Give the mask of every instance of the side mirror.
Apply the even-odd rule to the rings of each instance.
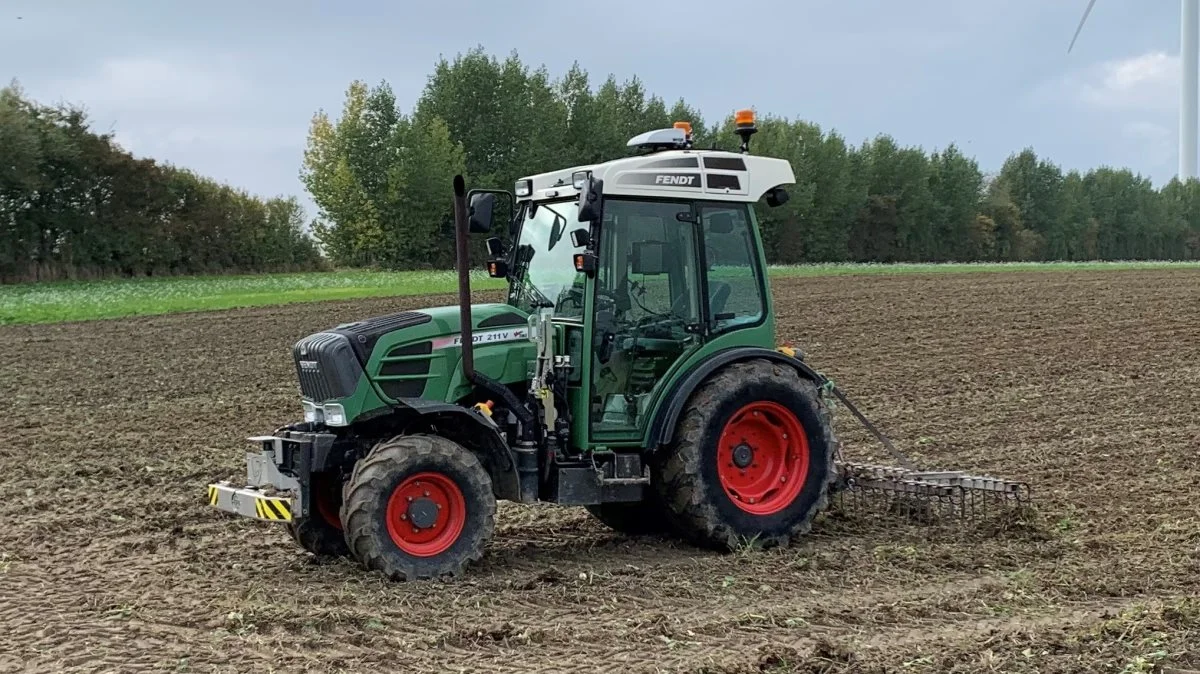
[[[632,242],[631,253],[631,261],[632,273],[642,275],[660,275],[666,272],[665,263],[665,255],[666,243],[658,241]]]
[[[579,198],[578,218],[580,222],[599,222],[603,217],[602,208],[603,180],[594,178],[589,174],[583,183]]]
[[[488,233],[491,229],[494,215],[495,193],[476,193],[471,196],[469,204],[469,232],[474,233]]]
[[[790,197],[789,193],[781,187],[775,187],[768,192],[766,196],[766,203],[772,208],[773,208],[786,204]]]
[[[502,240],[497,237],[489,237],[486,241],[486,245],[489,256],[494,257],[504,257],[504,248]]]
[[[590,245],[591,239],[589,230],[582,228],[577,229],[572,231],[570,236],[573,247],[578,248],[584,248]]]
[[[547,250],[552,250],[561,239],[567,226],[566,219],[559,215],[555,215],[549,237],[549,244]]]

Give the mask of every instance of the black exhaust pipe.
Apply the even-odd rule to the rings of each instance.
[[[468,380],[474,382],[475,375],[473,353],[473,328],[471,312],[471,298],[469,268],[469,225],[467,211],[468,207],[466,198],[465,181],[461,175],[456,175],[453,180],[454,196],[454,209],[456,244],[456,264],[458,280],[458,292],[460,307],[460,329],[462,341],[462,364],[464,373]]]
[[[460,311],[460,326],[463,372],[468,381],[486,391],[493,397],[502,400],[521,422],[521,435],[523,440],[530,440],[534,438],[535,417],[506,386],[475,370],[473,352],[473,328],[471,306],[468,204],[466,196],[465,182],[461,174],[453,178],[456,257]]]

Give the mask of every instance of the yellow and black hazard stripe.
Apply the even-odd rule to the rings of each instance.
[[[259,518],[264,519],[278,521],[289,521],[292,519],[289,504],[286,500],[273,498],[256,498],[255,503],[256,513]]]
[[[210,485],[207,487],[208,493],[208,500],[210,506],[216,506],[218,502],[218,495],[219,493],[217,487],[214,485]]]

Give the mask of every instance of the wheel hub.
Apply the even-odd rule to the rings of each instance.
[[[809,465],[809,448],[804,428],[794,413],[782,404],[764,400],[745,404],[729,418],[718,440],[717,459],[717,473],[722,487],[735,506],[753,515],[772,515],[784,510],[799,496],[807,477]]]
[[[387,530],[394,544],[404,553],[419,557],[433,557],[451,548],[458,539],[466,523],[467,505],[464,494],[451,477],[444,473],[433,471],[426,471],[407,477],[396,486],[388,500],[385,516]]]
[[[432,527],[437,521],[439,507],[431,498],[421,497],[411,502],[408,507],[407,514],[409,520],[413,526],[422,529]]]
[[[752,465],[754,452],[751,446],[743,442],[734,447],[732,451],[732,459],[736,467],[742,468]]]

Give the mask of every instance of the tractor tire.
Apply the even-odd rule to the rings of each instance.
[[[339,511],[342,500],[342,483],[338,474],[318,473],[313,475],[311,490],[313,502],[310,508],[310,516],[295,519],[287,525],[287,529],[294,540],[300,547],[318,557],[343,557],[349,555],[349,549],[346,544],[339,515]]]
[[[355,558],[367,569],[377,571],[395,581],[428,579],[460,575],[468,565],[480,560],[493,533],[496,507],[490,476],[474,454],[451,440],[438,436],[422,434],[396,437],[378,444],[355,467],[346,488],[341,513],[346,543]]]
[[[668,532],[670,528],[663,506],[656,497],[651,497],[639,502],[623,502],[605,503],[585,506],[588,512],[596,519],[615,531],[630,536],[639,536],[661,534]]]
[[[833,463],[837,446],[828,412],[822,403],[816,385],[800,376],[794,368],[760,359],[731,364],[715,373],[694,392],[683,412],[672,443],[652,468],[653,483],[664,503],[674,531],[702,547],[732,550],[745,546],[773,547],[789,544],[793,538],[808,532],[817,513],[825,508],[835,472]]]
[[[297,519],[286,526],[292,538],[301,548],[318,557],[346,557],[349,553],[342,531],[331,527],[321,517],[307,517]]]

